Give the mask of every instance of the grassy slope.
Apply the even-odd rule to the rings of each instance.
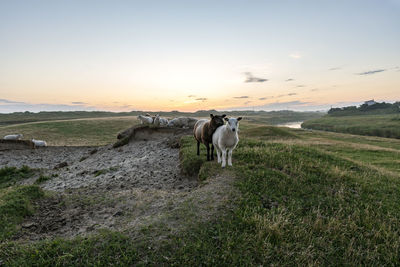
[[[223,218],[198,225],[189,232],[184,232],[176,236],[172,236],[155,246],[151,240],[131,240],[120,233],[104,232],[88,238],[47,241],[25,245],[9,242],[0,245],[0,259],[11,265],[58,265],[135,264],[213,265],[220,263],[240,265],[259,264],[294,265],[399,265],[400,234],[400,178],[398,168],[400,148],[400,140],[371,137],[357,137],[343,134],[317,133],[244,123],[241,126],[241,140],[234,154],[234,167],[229,169],[236,175],[236,186],[241,194],[234,208]],[[221,171],[217,163],[204,162],[204,148],[200,159],[195,156],[195,144],[192,137],[182,139],[181,155],[182,167],[193,175],[198,170],[202,179]]]
[[[0,136],[13,133],[23,133],[25,139],[31,139],[33,138],[47,141],[48,145],[72,145],[76,146],[95,145],[105,145],[116,141],[117,133],[130,127],[138,123],[137,117],[119,117],[117,118],[103,118],[56,121],[31,123],[19,125],[0,127]]]
[[[370,115],[348,116],[332,116],[328,115],[321,118],[309,120],[303,123],[302,126],[304,128],[337,132],[357,134],[364,135],[385,137],[396,138],[400,138],[400,115],[396,114],[388,114],[384,115]]]

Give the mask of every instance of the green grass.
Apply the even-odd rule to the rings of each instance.
[[[255,124],[244,121],[240,127],[240,142],[233,154],[233,167],[226,168],[235,181],[234,186],[239,193],[230,207],[225,210],[223,215],[204,222],[195,224],[188,230],[171,234],[162,239],[144,237],[132,239],[123,233],[105,232],[83,238],[48,240],[26,244],[9,241],[0,244],[0,258],[8,266],[59,266],[116,265],[174,265],[187,266],[206,265],[210,266],[221,265],[239,266],[244,265],[304,266],[310,265],[361,266],[400,266],[400,187],[399,170],[400,141],[386,138],[355,136],[344,134],[298,130]],[[205,147],[201,146],[201,156],[196,156],[196,143],[192,136],[181,138],[180,165],[182,172],[206,182],[208,178],[223,173],[217,162],[206,162]],[[12,193],[21,187],[2,188],[0,199],[8,192]],[[10,225],[17,227],[22,217],[18,216]],[[153,233],[152,225],[142,231]],[[11,227],[8,236],[16,229]],[[8,200],[16,199],[14,194]]]
[[[328,115],[321,118],[305,121],[302,125],[303,128],[328,131],[347,133],[363,135],[375,136],[393,138],[400,138],[400,115],[396,114],[387,114],[385,115],[370,115],[348,116],[332,116]]]
[[[6,188],[13,185],[17,182],[24,179],[31,177],[35,172],[34,170],[26,166],[21,167],[23,168],[18,169],[15,167],[9,167],[7,166],[0,169],[0,189],[5,188]]]

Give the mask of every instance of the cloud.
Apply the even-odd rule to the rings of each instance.
[[[287,96],[293,96],[298,94],[296,93],[289,93],[287,94],[282,94],[277,96],[276,98],[279,98]]]
[[[206,98],[197,98],[194,100],[200,101],[204,101],[202,102],[209,100]]]
[[[247,105],[253,102],[251,101],[247,101],[243,103],[245,104],[243,105]]]
[[[19,102],[6,99],[0,99],[0,104],[24,104],[24,102]]]
[[[327,70],[331,71],[340,70],[343,68],[341,67],[333,67]]]
[[[236,96],[238,97],[234,97],[232,98],[239,99],[246,99],[250,97],[248,96]]]
[[[314,88],[309,91],[315,92],[313,91],[318,91],[320,89],[316,88]]]
[[[243,74],[245,74],[247,78],[246,78],[245,82],[248,83],[257,82],[255,83],[260,83],[268,81],[268,79],[256,77],[255,78],[251,72],[246,72]]]
[[[288,79],[286,79],[285,82],[294,81],[294,79],[290,78]]]
[[[370,75],[375,74],[377,73],[386,71],[386,69],[375,69],[377,70],[365,71],[367,72],[356,73],[356,75]]]
[[[298,85],[295,87],[305,87],[305,85]]]
[[[84,102],[80,102],[76,101],[78,102],[71,102],[71,104],[76,105],[86,105],[88,104]]]
[[[300,59],[302,56],[300,53],[296,52],[289,54],[289,57],[291,57],[295,59]]]
[[[0,113],[24,112],[25,111],[35,112],[46,111],[91,111],[98,110],[98,108],[84,104],[54,104],[44,103],[34,104],[25,102],[21,102],[4,99],[0,99]]]
[[[257,99],[259,100],[264,100],[274,98],[273,96],[268,96],[270,97],[263,97]]]
[[[289,93],[286,95],[290,96],[297,95],[297,93]]]
[[[189,98],[197,97],[195,95],[188,95]]]

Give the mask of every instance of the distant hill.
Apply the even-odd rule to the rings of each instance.
[[[255,122],[262,122],[272,124],[277,124],[298,121],[302,121],[323,116],[326,113],[316,112],[298,112],[286,110],[265,112],[267,111],[228,111],[206,110],[201,110],[194,112],[185,112],[175,111],[165,112],[159,111],[155,112],[149,111],[112,112],[100,111],[71,111],[65,112],[61,111],[51,112],[45,111],[36,113],[25,111],[27,112],[18,112],[7,114],[0,114],[0,126],[12,125],[16,124],[25,123],[45,121],[60,120],[82,119],[89,118],[115,117],[134,116],[147,113],[152,114],[159,114],[166,117],[177,117],[181,116],[198,117],[208,117],[210,113],[217,114],[226,114],[229,116],[242,116],[249,120],[253,120]]]
[[[378,103],[374,101],[367,101],[367,102],[363,104],[358,107],[354,106],[350,106],[339,108],[332,108],[328,111],[328,115],[335,116],[344,116],[361,115],[384,114],[393,114],[400,113],[400,102],[398,101],[392,104],[383,102],[382,103]],[[369,103],[372,102],[372,104]]]

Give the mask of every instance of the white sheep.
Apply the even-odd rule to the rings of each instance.
[[[212,140],[217,153],[218,163],[222,163],[222,168],[226,167],[226,155],[228,151],[228,165],[232,167],[232,152],[238,144],[239,140],[238,132],[239,128],[239,121],[243,118],[240,117],[236,118],[224,118],[228,123],[217,128],[213,135]]]
[[[165,118],[160,117],[158,113],[155,117],[154,122],[153,121],[154,125],[159,126],[167,126],[168,124],[168,120]]]
[[[138,118],[141,122],[141,124],[152,124],[153,122],[153,118],[150,116],[148,116],[138,115]]]
[[[13,134],[11,135],[7,135],[2,138],[5,140],[19,140],[24,136],[21,134]]]
[[[179,117],[173,119],[168,122],[168,127],[172,127],[187,128],[193,128],[197,121],[197,119],[188,117]]]
[[[46,142],[42,140],[38,140],[32,139],[32,143],[33,142],[35,147],[46,147],[47,145],[47,143]]]

